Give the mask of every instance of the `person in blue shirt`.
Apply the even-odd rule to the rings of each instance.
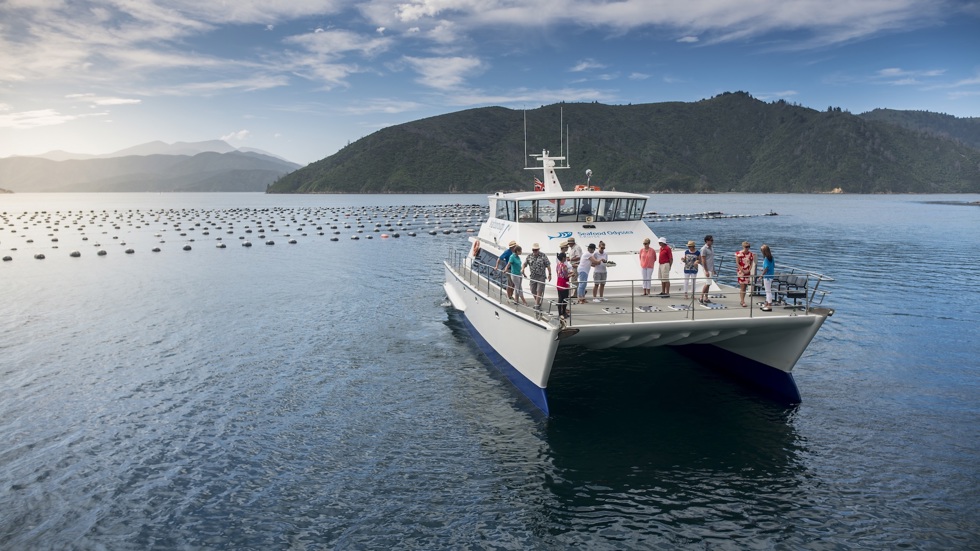
[[[508,299],[512,299],[513,291],[514,291],[513,282],[509,272],[509,260],[512,255],[517,244],[516,241],[511,240],[508,245],[508,249],[503,252],[498,259],[495,265],[495,269],[499,274],[502,269],[505,278],[506,276],[507,293]]]
[[[522,302],[524,306],[528,306],[524,297],[522,287],[522,262],[520,256],[522,249],[518,244],[508,259],[508,263],[513,290],[513,302],[517,303],[518,299]]]
[[[771,311],[773,298],[772,289],[772,285],[775,269],[774,259],[769,246],[765,244],[760,246],[760,251],[763,257],[762,274],[766,297],[766,301],[764,305],[761,309],[763,311]]]

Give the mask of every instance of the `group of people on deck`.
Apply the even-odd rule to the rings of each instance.
[[[704,245],[698,250],[695,241],[688,241],[687,248],[683,254],[683,269],[684,275],[683,290],[685,299],[697,296],[696,283],[698,266],[702,266],[705,274],[704,281],[698,301],[702,304],[711,304],[708,293],[713,282],[712,278],[717,277],[712,234],[704,237]],[[659,251],[655,251],[650,245],[649,238],[644,239],[643,247],[639,252],[640,263],[642,270],[644,295],[651,295],[651,282],[655,261],[659,263],[659,276],[661,283],[661,292],[658,296],[666,298],[670,297],[670,270],[673,264],[673,252],[662,236],[659,240]],[[741,307],[747,307],[745,300],[746,291],[751,285],[757,270],[757,260],[748,241],[743,241],[741,250],[735,253]],[[767,300],[761,308],[764,311],[771,311],[773,299],[772,284],[775,273],[774,259],[769,246],[764,243],[759,250],[763,258],[762,269],[762,277]]]
[[[532,244],[532,252],[521,260],[522,247],[513,240],[497,260],[496,268],[507,273],[507,300],[529,306],[522,289],[523,278],[528,276],[535,309],[541,310],[546,283],[550,283],[554,272],[558,294],[558,311],[562,318],[568,317],[571,298],[578,304],[588,303],[587,287],[590,277],[593,284],[592,303],[605,302],[604,291],[609,261],[604,242],[588,245],[584,253],[573,236],[560,243],[554,271],[546,254],[542,253],[538,243]],[[682,257],[684,277],[683,290],[685,299],[697,297],[700,304],[710,304],[709,291],[716,274],[712,234],[704,237],[704,245],[699,249],[694,241],[689,241]],[[642,276],[643,296],[650,296],[654,269],[659,266],[658,277],[662,288],[657,297],[670,298],[670,272],[674,261],[673,252],[665,237],[659,237],[658,249],[654,249],[649,238],[643,239],[643,246],[638,253]],[[752,284],[757,270],[756,255],[751,250],[751,243],[744,241],[742,250],[735,253],[741,307],[746,307],[745,296],[747,290]],[[773,256],[768,245],[763,244],[759,250],[763,258],[762,275],[766,296],[762,310],[771,311],[773,299],[772,284],[775,268]],[[703,284],[699,294],[696,286],[699,265],[704,271]]]

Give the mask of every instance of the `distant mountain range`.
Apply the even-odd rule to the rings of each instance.
[[[56,151],[37,156],[19,156],[0,159],[0,187],[15,192],[78,192],[265,191],[276,179],[302,166],[260,150],[235,148],[220,140],[198,142],[179,142],[172,144],[156,141],[104,155],[85,155]]]
[[[526,153],[557,152],[563,147],[573,170],[558,173],[566,189],[584,182],[584,170],[593,169],[592,184],[624,191],[647,192],[829,192],[839,187],[844,193],[941,193],[980,192],[980,118],[959,118],[929,112],[878,110],[856,116],[833,106],[822,112],[781,101],[766,104],[741,91],[691,103],[678,102],[612,106],[600,104],[554,104],[525,112],[498,107],[471,109],[385,128],[344,147],[341,151],[280,178],[270,188],[269,193],[408,193],[491,192],[501,190],[530,190],[533,174],[524,171]],[[562,115],[569,131],[563,136],[558,123]],[[525,145],[524,115],[527,119],[527,140]]]

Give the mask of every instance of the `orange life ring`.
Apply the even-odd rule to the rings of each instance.
[[[479,255],[481,247],[480,246],[479,240],[474,240],[473,245],[472,251],[472,255],[473,257],[477,257]]]

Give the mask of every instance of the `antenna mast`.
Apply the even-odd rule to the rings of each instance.
[[[527,136],[526,113],[526,107],[523,111],[524,123],[524,156],[525,168],[527,168],[527,162],[528,158],[527,149]]]
[[[564,134],[562,130],[564,126],[563,121],[563,106],[560,106],[560,124],[559,128],[560,142],[560,156],[564,156],[565,151],[564,150]]]

